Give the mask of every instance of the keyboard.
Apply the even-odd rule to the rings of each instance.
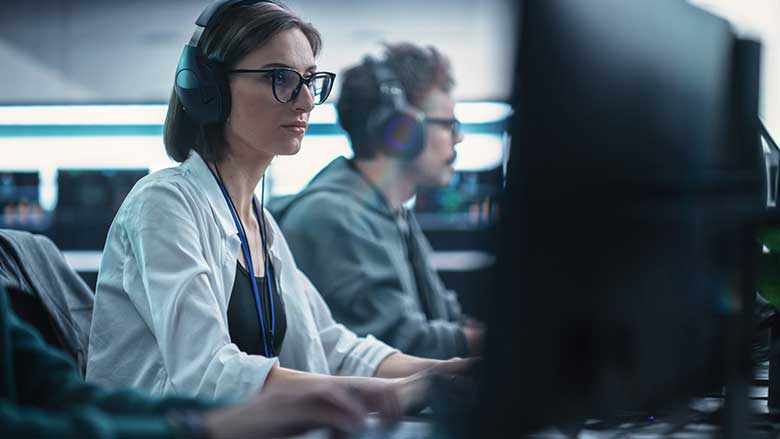
[[[350,437],[350,439],[429,439],[433,437],[434,431],[433,424],[429,421],[414,419],[406,419],[388,429],[380,427],[379,421],[376,417],[370,416],[368,422],[369,426],[368,430],[355,436]],[[317,430],[298,437],[301,439],[327,439],[330,437],[327,431]]]

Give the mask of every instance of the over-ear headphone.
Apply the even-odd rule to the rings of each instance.
[[[368,55],[364,60],[364,64],[370,68],[377,82],[378,88],[378,107],[369,114],[366,128],[371,144],[379,147],[385,154],[410,160],[419,155],[424,148],[425,142],[425,117],[423,113],[410,105],[407,101],[401,81],[391,66],[385,61],[380,61]]]
[[[194,121],[202,125],[221,122],[225,121],[230,112],[231,102],[230,92],[226,75],[221,64],[202,54],[199,46],[204,32],[215,25],[224,11],[235,5],[246,5],[266,2],[270,0],[226,0],[214,2],[204,9],[196,21],[196,29],[189,43],[184,46],[176,71],[175,82],[175,92],[186,112]]]

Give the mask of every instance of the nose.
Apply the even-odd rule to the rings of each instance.
[[[297,112],[306,113],[311,112],[315,106],[313,93],[310,87],[306,86],[306,84],[303,84],[300,91],[294,100],[295,109]]]
[[[464,137],[462,129],[458,129],[457,131],[453,133],[453,137],[454,145],[456,145],[460,143],[464,140]]]

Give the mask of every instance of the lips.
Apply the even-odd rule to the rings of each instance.
[[[281,128],[296,134],[302,134],[306,132],[307,122],[303,121],[297,121],[281,125]]]
[[[447,161],[447,165],[452,166],[454,163],[457,157],[457,153],[455,152],[453,152],[453,154],[451,158]]]

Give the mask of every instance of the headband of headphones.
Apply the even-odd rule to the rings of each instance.
[[[413,159],[424,149],[425,135],[424,114],[413,107],[407,101],[403,87],[399,77],[390,65],[386,62],[367,56],[364,60],[364,64],[370,68],[377,82],[378,92],[378,107],[370,113],[367,122],[367,132],[371,139],[371,144],[377,146],[387,155],[408,159]]]
[[[216,1],[208,5],[200,14],[195,23],[200,29],[196,29],[196,35],[206,29],[214,26],[219,20],[219,18],[226,10],[235,5],[247,5],[270,2],[274,3],[270,0],[225,0],[221,1]]]
[[[381,105],[396,108],[403,108],[409,106],[405,96],[403,86],[399,78],[386,62],[377,60],[368,55],[363,62],[371,67],[375,78],[377,82],[379,92],[378,96]]]
[[[202,36],[206,29],[213,27],[220,19],[226,10],[237,5],[247,5],[267,2],[274,3],[269,0],[225,0],[215,2],[206,7],[196,20],[196,28],[190,41],[183,49],[176,72],[175,81],[175,92],[180,102],[189,116],[196,122],[202,125],[223,122],[228,116],[230,109],[230,93],[226,76],[220,63],[202,54],[200,46]]]

